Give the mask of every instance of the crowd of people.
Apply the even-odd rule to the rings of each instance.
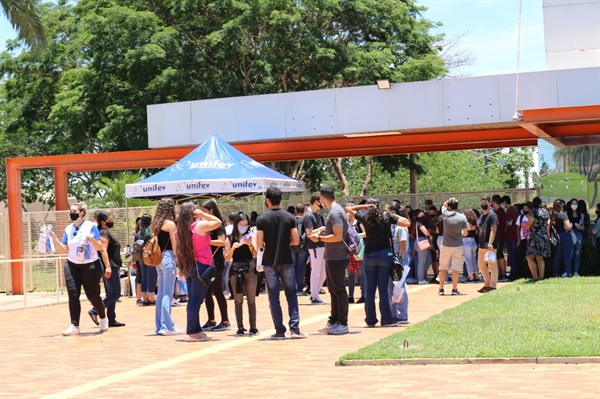
[[[232,212],[225,223],[215,200],[205,200],[198,206],[190,201],[180,204],[178,213],[173,199],[164,198],[159,201],[153,216],[144,215],[138,219],[133,238],[144,243],[156,236],[162,259],[157,266],[146,265],[143,260],[137,261],[138,306],[155,306],[155,334],[167,336],[185,334],[185,341],[195,342],[211,340],[209,333],[230,330],[226,295],[234,300],[237,335],[258,335],[256,297],[266,291],[275,332],[270,339],[285,339],[288,328],[292,339],[304,339],[308,335],[300,329],[299,298],[307,296],[313,305],[330,305],[330,318],[318,331],[332,335],[348,334],[348,304],[364,303],[366,326],[394,327],[408,322],[408,296],[406,284],[439,284],[438,295],[445,295],[445,283],[452,284],[451,296],[460,295],[458,283],[484,283],[478,292],[485,293],[495,290],[499,281],[513,281],[524,276],[522,264],[527,263],[533,281],[544,279],[550,274],[545,265],[550,263],[552,277],[579,276],[582,242],[592,236],[600,257],[600,217],[592,224],[586,203],[582,200],[556,201],[549,207],[539,198],[512,206],[509,196],[481,197],[479,209],[461,210],[457,198],[449,198],[438,211],[431,200],[426,200],[424,209],[413,209],[394,200],[382,206],[376,198],[340,206],[332,186],[324,186],[309,197],[311,202],[281,209],[282,192],[277,188],[269,188],[265,194],[266,210],[263,214]],[[116,320],[116,305],[120,296],[121,244],[111,233],[114,223],[111,213],[96,211],[93,222],[86,220],[87,207],[84,202],[70,207],[71,221],[60,240],[52,233],[58,251],[68,254],[65,269],[71,324],[62,334],[66,336],[80,334],[81,286],[92,306],[88,316],[102,331],[126,325]],[[171,314],[177,281],[184,283],[187,303],[185,329],[176,327]],[[289,319],[286,328],[280,299],[280,283],[286,300]],[[200,309],[204,302],[207,314],[205,324],[200,323]],[[248,308],[248,324],[244,324],[243,309],[244,297]],[[329,304],[322,297],[325,283],[329,292]],[[215,299],[222,317],[218,323],[215,314]],[[99,283],[102,279],[106,295],[102,301]],[[404,266],[409,275],[400,278]],[[362,294],[355,298],[358,285]],[[600,214],[600,203],[594,213]]]

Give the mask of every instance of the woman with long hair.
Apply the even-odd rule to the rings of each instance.
[[[177,250],[177,242],[175,238],[176,229],[175,220],[175,204],[173,200],[169,198],[162,198],[156,206],[155,214],[149,228],[152,234],[157,237],[160,249],[162,253],[162,262],[156,267],[158,283],[158,290],[156,302],[155,317],[155,333],[166,336],[183,334],[183,331],[175,326],[171,316],[171,301],[174,291],[175,281],[176,277],[174,273],[176,269],[175,258],[175,254]]]
[[[572,225],[567,214],[563,210],[564,208],[562,200],[555,200],[553,205],[551,217],[551,227],[553,227],[560,238],[560,242],[558,243],[557,250],[554,260],[554,265],[553,276],[558,278],[560,265],[564,259],[565,270],[561,277],[572,277],[572,260],[574,248],[573,240],[571,235]]]
[[[59,252],[68,254],[64,270],[69,302],[69,310],[71,321],[70,326],[62,332],[63,336],[80,335],[79,325],[81,310],[80,298],[82,285],[87,298],[98,312],[100,332],[108,331],[108,320],[103,302],[100,296],[99,282],[103,274],[103,268],[98,253],[100,234],[95,223],[84,220],[87,213],[87,205],[81,202],[71,205],[69,218],[73,221],[65,229],[62,240],[58,240],[54,232],[50,230],[51,237],[54,241]],[[103,260],[108,261],[107,257],[103,253]]]
[[[463,212],[468,221],[467,236],[463,237],[463,245],[464,257],[467,269],[468,277],[465,283],[479,283],[479,272],[477,260],[477,243],[476,239],[477,235],[477,223],[478,217],[472,209],[468,209]]]
[[[430,247],[421,251],[418,245],[419,242],[427,240],[431,244],[432,235],[430,231],[427,227],[428,224],[426,219],[425,212],[419,209],[418,208],[415,212],[417,216],[415,228],[416,236],[417,237],[415,246],[418,259],[417,270],[417,276],[418,284],[428,284],[427,277],[427,272],[432,262],[432,255]]]
[[[532,202],[533,209],[528,216],[526,227],[529,231],[528,241],[526,253],[526,257],[532,276],[532,281],[543,280],[545,272],[545,257],[550,257],[551,251],[549,237],[549,226],[548,222],[549,216],[547,212],[541,208],[542,201],[539,197],[535,197]],[[555,201],[555,205],[561,207],[560,202]]]
[[[213,263],[217,270],[217,277],[209,287],[206,296],[206,307],[208,315],[208,320],[202,327],[204,330],[219,331],[231,330],[230,323],[228,317],[227,303],[222,289],[222,278],[225,267],[225,263],[223,251],[226,237],[225,229],[222,225],[215,230],[209,232],[211,239],[211,247]],[[219,220],[224,221],[215,200],[209,199],[201,203],[200,208],[204,213],[216,216]],[[216,299],[221,315],[221,322],[217,325],[215,315],[215,307],[213,295]]]
[[[347,211],[353,214],[358,222],[362,223],[365,229],[365,246],[363,264],[365,268],[366,284],[366,295],[365,308],[366,316],[365,321],[368,326],[373,327],[378,322],[375,307],[375,295],[377,290],[379,294],[379,309],[381,316],[381,327],[394,327],[398,325],[390,309],[390,299],[388,290],[393,258],[393,251],[391,239],[391,225],[396,225],[402,227],[410,227],[410,222],[406,218],[388,213],[380,213],[379,208],[379,201],[374,198],[370,198],[365,205],[348,206]]]
[[[256,308],[255,297],[258,280],[256,270],[256,264],[255,260],[257,251],[253,243],[253,237],[249,230],[249,218],[244,212],[240,212],[234,217],[232,234],[226,238],[225,249],[225,260],[232,263],[230,274],[231,285],[235,303],[235,312],[238,330],[236,334],[240,336],[244,335],[245,331],[243,321],[243,297],[246,292],[248,308],[250,329],[249,331],[250,335],[255,335],[259,333],[256,327]]]
[[[126,324],[116,321],[116,304],[121,295],[120,274],[120,270],[122,266],[120,243],[110,232],[114,225],[113,216],[108,212],[100,212],[97,218],[97,225],[100,235],[100,242],[102,251],[108,255],[108,263],[103,262],[105,270],[104,279],[106,293],[106,297],[103,301],[108,319],[108,323],[109,327],[122,327]],[[92,308],[88,313],[93,322],[97,325],[99,325],[98,313],[96,309]]]
[[[596,206],[595,213],[596,215],[596,219],[592,228],[591,227],[591,232],[595,241],[595,245],[599,258],[600,256],[600,204],[599,202]]]
[[[577,239],[574,248],[572,263],[573,265],[573,276],[579,276],[578,272],[579,270],[581,259],[581,252],[584,239],[585,239],[590,226],[590,217],[587,209],[587,205],[584,200],[578,200],[574,198],[569,202],[569,206],[567,209],[567,213],[569,220],[573,227],[573,231]]]
[[[211,340],[211,336],[202,331],[199,314],[201,305],[205,299],[207,288],[202,282],[200,278],[212,264],[212,254],[210,248],[210,237],[208,233],[222,225],[222,221],[215,216],[196,209],[195,203],[187,202],[180,206],[177,224],[177,259],[179,274],[185,278],[188,290],[188,301],[186,310],[187,320],[185,341],[192,342],[201,342]]]

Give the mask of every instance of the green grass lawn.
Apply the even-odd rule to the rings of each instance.
[[[347,354],[340,358],[342,365],[344,360],[420,358],[475,358],[600,356],[600,277],[581,277],[565,279],[551,279],[533,283],[522,280],[462,304],[352,353]],[[408,350],[402,348],[406,339],[409,344]]]
[[[593,183],[587,182],[586,177],[580,174],[569,172],[567,173],[554,173],[545,176],[540,179],[541,185],[541,197],[545,200],[548,198],[561,198],[567,200],[574,198],[578,198],[585,197],[591,199],[593,195]]]

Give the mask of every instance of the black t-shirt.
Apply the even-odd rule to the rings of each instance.
[[[399,219],[398,215],[388,214],[382,215],[381,223],[378,225],[372,226],[366,223],[367,212],[363,211],[358,211],[355,216],[356,220],[364,226],[366,235],[365,242],[365,253],[370,253],[386,249],[391,251],[391,225],[397,223]]]
[[[491,231],[491,227],[498,226],[498,219],[496,213],[491,209],[488,214],[481,214],[480,218],[479,229],[479,248],[487,249],[490,235]],[[497,237],[495,234],[494,241],[492,244],[494,248],[497,248]]]
[[[567,214],[563,212],[559,212],[555,220],[555,224],[554,227],[557,233],[565,232],[566,230],[564,226],[564,221],[569,220]]]
[[[111,265],[111,267],[115,267],[120,268],[122,265],[122,261],[120,253],[120,245],[119,241],[114,238],[106,229],[100,229],[100,235],[108,238],[109,242],[107,250],[108,257]],[[100,257],[101,261],[102,259],[101,255]]]
[[[291,264],[293,263],[290,244],[291,240],[291,230],[297,227],[295,217],[285,210],[278,208],[266,211],[257,218],[256,226],[258,231],[263,231],[265,247],[263,257],[263,265],[268,266]]]
[[[310,229],[316,229],[323,226],[322,221],[319,215],[314,213],[310,208],[305,213],[304,220],[304,224],[305,230]],[[314,242],[308,238],[307,239],[306,244],[306,248],[311,249],[322,247],[324,247],[324,242]]]
[[[225,262],[224,258],[223,247],[213,246],[211,244],[211,254],[213,254],[213,261],[216,268],[219,269],[224,268],[224,264]],[[216,229],[209,232],[211,240],[217,240],[219,235],[226,235],[225,228],[222,224]]]
[[[235,250],[232,257],[232,262],[250,262],[253,258],[252,251],[248,245],[242,245]],[[233,235],[228,237],[232,246],[238,240],[233,239]],[[244,236],[250,237],[246,234],[241,236],[241,241],[244,242]]]

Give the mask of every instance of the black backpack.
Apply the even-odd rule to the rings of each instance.
[[[307,238],[306,235],[306,231],[304,227],[304,218],[300,218],[296,217],[296,226],[298,233],[300,241],[299,245],[296,246],[297,249],[301,250],[305,248],[306,246],[306,242]]]

